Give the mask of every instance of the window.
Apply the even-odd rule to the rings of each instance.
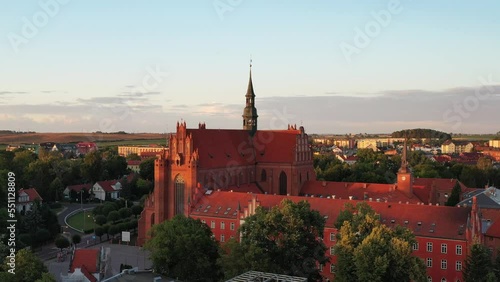
[[[430,276],[428,276],[427,279],[428,282],[432,282],[432,277]]]
[[[446,254],[447,252],[447,244],[441,244],[441,253]]]
[[[432,252],[433,250],[433,243],[432,242],[428,242],[427,245],[427,252]]]
[[[220,225],[220,229],[223,230],[225,229],[225,222],[221,222]]]
[[[441,269],[447,269],[447,260],[441,260]]]
[[[446,278],[443,277],[441,280],[441,282],[447,282]]]
[[[462,269],[462,261],[456,261],[456,271],[461,271]]]
[[[335,241],[335,233],[330,233],[330,241]]]
[[[322,265],[321,263],[319,266],[319,271],[322,272],[324,267],[323,263]]]
[[[413,244],[413,250],[416,251],[419,249],[419,243],[417,242]]]
[[[336,265],[332,264],[330,266],[330,273],[335,273],[335,266]]]
[[[235,230],[235,223],[231,222],[230,225],[230,230]]]
[[[432,266],[432,258],[427,258],[426,260],[426,264],[428,268],[431,268]]]
[[[225,237],[224,234],[221,234],[220,237],[220,242],[224,242],[225,241]]]
[[[215,229],[215,221],[211,221],[211,228],[214,229]]]
[[[201,220],[202,223],[205,224],[206,224],[206,221],[205,220]]]
[[[462,246],[460,245],[456,245],[456,254],[458,255],[462,255]]]
[[[330,255],[334,255],[335,253],[335,248],[336,247],[332,246],[330,248]]]

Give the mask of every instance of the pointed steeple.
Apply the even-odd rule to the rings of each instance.
[[[399,170],[400,173],[407,173],[408,169],[407,154],[407,140],[405,137],[404,142],[404,144],[401,161],[401,166]]]
[[[257,110],[255,107],[255,95],[253,87],[252,74],[252,62],[250,59],[250,68],[249,81],[246,95],[245,96],[246,102],[244,110],[242,117],[243,117],[243,129],[249,131],[250,135],[254,135],[257,130]]]
[[[252,65],[250,62],[250,68],[249,81],[247,91],[245,96],[248,97],[255,97],[255,94],[253,88],[252,76],[252,72],[251,67],[252,69]]]

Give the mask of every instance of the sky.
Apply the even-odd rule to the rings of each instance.
[[[341,1],[189,0],[166,1],[92,0],[42,0],[38,1],[1,1],[0,20],[0,129],[45,132],[173,132],[177,121],[185,120],[189,127],[197,127],[198,122],[205,122],[208,128],[241,128],[250,61],[259,119],[259,129],[285,129],[288,124],[304,125],[307,133],[385,133],[408,128],[427,128],[456,133],[495,133],[500,131],[500,31],[499,1],[422,0]]]

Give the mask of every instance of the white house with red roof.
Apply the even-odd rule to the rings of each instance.
[[[106,181],[99,181],[94,184],[92,188],[95,198],[105,201],[107,196],[110,199],[118,199],[120,196],[120,192],[122,188],[122,184],[117,180],[110,180]]]
[[[72,254],[70,264],[70,272],[66,275],[61,275],[61,280],[64,282],[75,281],[90,282],[94,282],[101,281],[104,277],[107,270],[107,257],[109,257],[109,250],[106,252],[102,247],[99,249],[78,249],[74,250]]]
[[[35,188],[30,188],[28,189],[20,189],[18,192],[18,199],[17,203],[16,208],[18,212],[26,212],[31,210],[35,200],[42,202],[42,198],[41,197],[38,193]]]

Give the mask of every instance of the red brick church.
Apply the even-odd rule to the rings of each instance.
[[[458,180],[452,179],[438,179],[414,178],[406,160],[406,145],[403,153],[402,164],[395,184],[383,184],[317,181],[313,166],[312,154],[304,128],[291,125],[282,130],[259,130],[251,70],[243,113],[242,129],[224,130],[207,128],[203,122],[195,129],[188,129],[185,122],[177,123],[176,133],[169,137],[169,149],[160,154],[155,162],[155,191],[145,200],[145,207],[139,220],[138,244],[142,245],[147,240],[150,227],[180,214],[197,218],[209,225],[217,239],[222,242],[232,237],[237,237],[237,230],[247,216],[254,214],[257,206],[270,207],[279,204],[284,197],[294,201],[307,200],[311,206],[325,216],[326,222],[324,241],[329,249],[328,253],[335,262],[333,250],[336,232],[333,223],[346,202],[367,201],[381,217],[382,222],[389,226],[404,225],[414,232],[419,243],[414,248],[414,253],[423,259],[428,266],[428,281],[462,281],[462,269],[468,249],[473,240],[482,241],[480,210],[475,203],[464,207],[444,207],[443,204]],[[333,279],[334,270],[333,263],[321,266],[323,276]],[[469,189],[459,182],[463,192]]]

